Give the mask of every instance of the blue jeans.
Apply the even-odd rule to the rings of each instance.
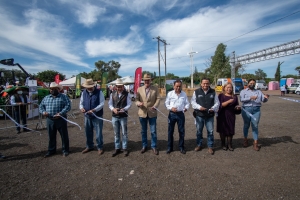
[[[243,129],[244,137],[247,138],[248,136],[248,130],[250,126],[250,122],[251,123],[253,139],[256,140],[258,140],[258,126],[261,114],[259,105],[254,107],[243,107],[243,109],[244,109],[254,116],[252,117],[243,110],[242,111],[242,115],[244,123]],[[254,117],[255,119],[252,118]]]
[[[197,134],[196,132],[197,140],[197,146],[202,146],[203,136],[203,132],[204,124],[207,130],[207,145],[209,148],[213,148],[214,144],[214,132],[213,134],[214,126],[214,117],[204,117],[196,116],[196,122]]]
[[[179,112],[175,113],[174,112],[170,112],[168,118],[169,123],[168,124],[168,149],[173,150],[174,134],[174,128],[176,123],[177,123],[179,135],[179,149],[184,149],[184,145],[185,127],[184,128],[185,121],[185,117],[183,112]]]
[[[120,127],[122,130],[122,147],[123,149],[127,149],[127,143],[128,139],[127,130],[127,117],[118,118],[114,117],[112,117],[112,121],[114,130],[115,138],[115,149],[119,149],[121,148],[120,141]]]
[[[85,126],[86,142],[86,147],[89,149],[93,149],[94,147],[93,136],[94,134],[93,129],[95,129],[96,135],[97,148],[98,150],[103,149],[103,137],[102,132],[103,124],[103,120],[95,118],[96,117],[91,118],[85,117],[85,123],[84,121]],[[101,118],[103,117],[101,116],[100,116]]]
[[[142,144],[143,148],[147,148],[147,124],[149,120],[150,131],[151,133],[151,148],[156,148],[157,144],[157,138],[156,125],[156,121],[157,117],[149,118],[148,116],[145,118],[141,118],[140,116],[140,123],[142,127],[141,133],[142,137]]]

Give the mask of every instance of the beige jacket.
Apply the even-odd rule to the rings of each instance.
[[[157,111],[155,110],[151,110],[151,106],[152,108],[153,106],[157,108],[159,106],[160,100],[160,95],[157,87],[153,86],[150,86],[150,91],[148,95],[148,98],[146,97],[145,86],[143,86],[138,88],[136,96],[136,104],[137,106],[140,102],[144,104],[144,105],[139,107],[138,113],[139,117],[146,118],[148,113],[148,118],[157,117]]]

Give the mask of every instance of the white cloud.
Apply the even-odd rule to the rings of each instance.
[[[106,9],[93,5],[92,5],[88,3],[84,3],[86,4],[82,4],[78,5],[77,9],[75,12],[78,18],[79,23],[81,23],[85,25],[83,26],[90,27],[96,23],[98,19],[99,16],[103,15],[106,11]]]
[[[23,22],[15,22],[12,18],[8,17],[9,13],[4,11],[3,9],[0,9],[0,18],[2,19],[0,22],[0,27],[2,27],[0,31],[0,40],[8,42],[13,46],[21,47],[19,51],[25,51],[29,49],[33,51],[38,51],[52,56],[73,64],[89,68],[89,66],[81,61],[81,58],[71,52],[70,43],[69,39],[65,36],[69,34],[64,25],[57,16],[48,13],[40,9],[31,9],[24,12],[24,17],[25,17]]]
[[[99,39],[95,39],[86,41],[85,46],[85,50],[88,55],[92,57],[100,56],[117,55],[130,55],[135,53],[141,50],[144,40],[140,37],[138,32],[139,28],[136,26],[131,26],[130,29],[131,31],[124,37],[117,38],[113,38],[103,37]]]

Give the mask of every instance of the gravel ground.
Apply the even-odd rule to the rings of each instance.
[[[233,142],[234,148],[233,152],[221,150],[219,135],[215,131],[215,155],[208,154],[205,140],[205,148],[199,152],[193,152],[196,144],[195,137],[196,130],[193,118],[190,111],[186,113],[186,129],[185,144],[187,152],[184,156],[178,149],[178,133],[176,128],[174,150],[170,155],[165,153],[167,146],[167,120],[162,114],[158,114],[158,146],[160,153],[157,157],[149,149],[145,154],[140,154],[141,144],[140,127],[138,119],[136,105],[132,106],[129,113],[131,117],[128,123],[129,145],[130,154],[126,158],[122,153],[115,157],[110,156],[114,150],[114,134],[110,123],[104,121],[104,145],[105,153],[99,157],[96,150],[83,155],[81,151],[85,148],[85,138],[84,131],[73,125],[69,124],[70,154],[67,158],[62,156],[60,139],[58,135],[58,154],[48,158],[42,158],[47,150],[48,135],[45,129],[35,132],[16,134],[15,129],[0,129],[0,152],[5,155],[7,159],[0,159],[0,199],[158,199],[300,199],[300,193],[300,156],[299,116],[300,114],[299,103],[281,99],[278,91],[267,91],[271,96],[269,102],[263,105],[259,129],[259,143],[263,146],[259,152],[254,151],[250,145],[247,149],[242,147],[243,140],[242,129],[243,124],[241,115],[237,116],[236,131]],[[81,114],[75,113],[76,119],[70,118],[83,128],[83,118]],[[111,119],[111,114],[108,108],[108,99],[106,101],[104,118]],[[164,98],[159,108],[166,116],[168,113],[164,106]],[[300,100],[300,96],[290,93],[287,98]],[[2,119],[0,123],[2,128],[8,123]],[[252,136],[250,132],[249,137],[252,145]],[[35,128],[34,124],[29,128]],[[204,135],[206,139],[206,129]]]

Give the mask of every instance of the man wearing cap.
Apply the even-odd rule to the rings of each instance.
[[[103,118],[103,108],[105,101],[104,96],[101,90],[96,88],[94,81],[91,79],[86,79],[86,80],[82,85],[85,89],[81,95],[79,108],[84,115],[85,117],[84,126],[85,124],[86,143],[86,147],[82,152],[83,154],[91,151],[94,150],[94,146],[93,137],[94,133],[93,131],[95,128],[96,136],[96,140],[97,144],[98,154],[101,155],[104,153],[103,148],[103,137],[102,133],[103,125],[103,120],[96,117],[98,117]]]
[[[67,121],[62,118],[67,118],[67,113],[71,108],[71,103],[68,97],[60,92],[62,90],[62,86],[54,82],[50,83],[50,94],[44,97],[39,107],[39,111],[43,116],[47,117],[47,127],[49,138],[48,151],[44,158],[48,157],[56,153],[56,137],[57,131],[59,132],[61,137],[62,143],[62,152],[64,157],[69,156],[69,141],[67,125]]]
[[[159,154],[157,147],[157,137],[156,126],[157,112],[156,108],[159,106],[160,100],[160,95],[157,87],[150,85],[151,83],[151,75],[146,73],[143,77],[144,85],[144,86],[138,88],[136,96],[136,105],[139,107],[138,112],[139,117],[142,130],[141,129],[142,141],[142,148],[141,153],[145,153],[147,150],[147,124],[149,123],[151,135],[151,147],[154,154],[157,155]]]
[[[20,117],[22,120],[23,128],[23,132],[25,132],[30,131],[26,128],[27,126],[27,116],[26,112],[27,110],[27,106],[26,106],[29,101],[28,97],[26,94],[29,92],[24,89],[26,88],[16,87],[14,91],[14,93],[11,97],[10,102],[13,107],[13,111],[15,120],[19,125],[20,123]],[[21,129],[20,126],[17,126],[17,134],[19,134]]]
[[[127,143],[128,139],[127,132],[127,124],[128,110],[131,106],[131,100],[129,96],[127,91],[124,89],[124,85],[121,79],[117,78],[116,83],[117,91],[113,91],[111,95],[110,96],[109,104],[109,108],[112,112],[112,121],[114,130],[115,138],[115,151],[112,155],[112,157],[116,156],[117,154],[121,153],[120,131],[120,126],[122,129],[122,146],[124,153],[124,157],[128,156],[129,152],[127,148]]]

